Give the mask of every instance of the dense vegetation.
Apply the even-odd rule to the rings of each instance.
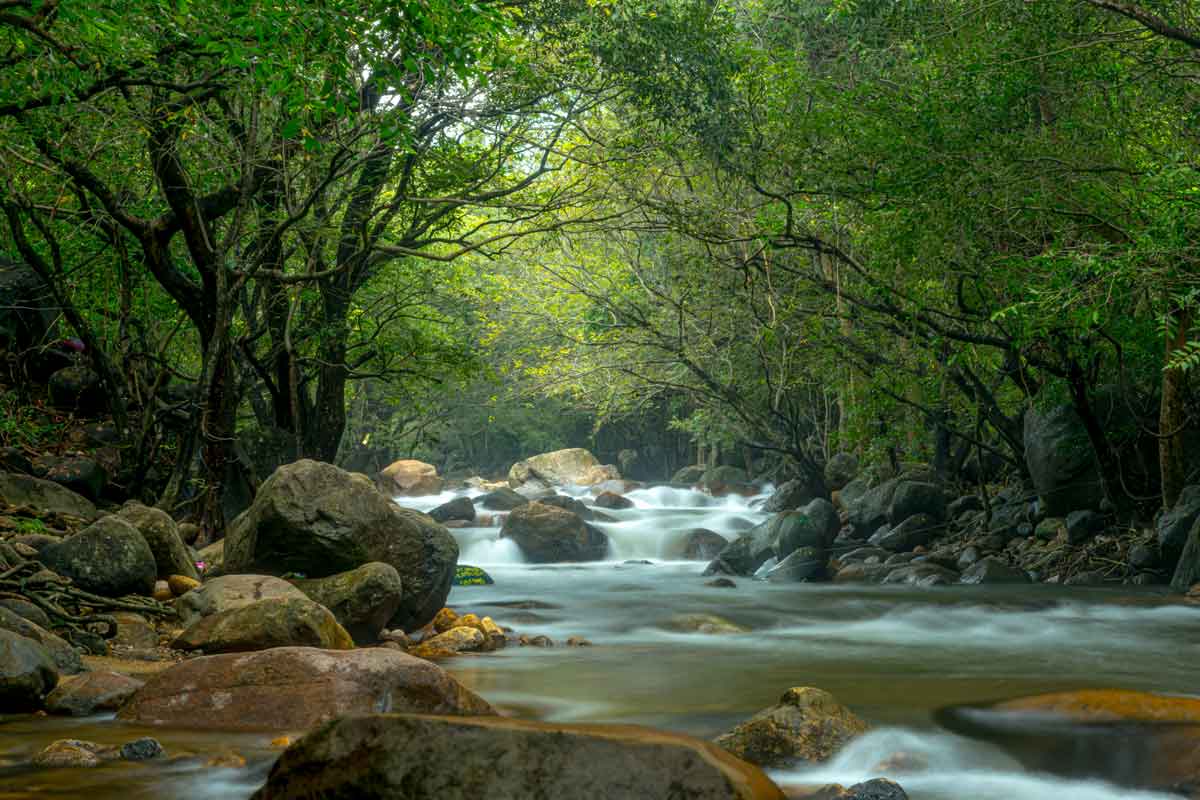
[[[1197,430],[1190,374],[1200,360],[1197,232],[1200,227],[1200,11],[1184,0],[995,2],[971,0],[591,0],[241,3],[224,0],[0,0],[0,247],[8,260],[29,265],[48,283],[58,317],[52,339],[75,338],[106,386],[111,413],[129,446],[130,484],[168,506],[194,495],[207,526],[220,528],[226,487],[303,455],[364,468],[410,453],[450,470],[496,470],[531,452],[584,443],[649,478],[714,457],[774,478],[797,474],[819,483],[827,458],[844,449],[878,460],[926,461],[951,478],[1020,478],[1025,469],[1022,417],[1032,407],[1069,403],[1082,420],[1112,508],[1144,513],[1173,502],[1198,465],[1186,455]],[[54,432],[23,393],[43,342],[10,358],[4,445]]]

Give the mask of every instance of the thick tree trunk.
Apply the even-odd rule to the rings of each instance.
[[[1192,320],[1192,312],[1186,309],[1176,308],[1171,313],[1173,326],[1166,338],[1161,392],[1159,430],[1159,461],[1163,506],[1168,509],[1176,503],[1186,481],[1186,461],[1184,449],[1184,429],[1186,425],[1186,372],[1179,368],[1167,368],[1174,353],[1185,345]]]

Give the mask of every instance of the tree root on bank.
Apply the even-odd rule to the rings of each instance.
[[[109,652],[106,640],[116,636],[117,622],[111,612],[126,611],[163,618],[175,613],[173,609],[150,598],[131,595],[115,599],[99,596],[75,587],[70,580],[51,571],[37,560],[20,560],[14,564],[14,558],[21,559],[9,548],[0,548],[0,598],[16,598],[32,603],[46,613],[51,621],[50,629],[70,643],[94,655],[105,655]]]

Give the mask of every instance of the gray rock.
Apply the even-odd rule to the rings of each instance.
[[[153,508],[131,501],[119,511],[118,515],[132,524],[142,534],[154,557],[158,578],[164,579],[172,575],[180,575],[198,580],[199,576],[194,563],[178,531],[174,520],[161,509]]]
[[[1072,510],[1098,508],[1103,498],[1103,491],[1091,446],[1081,420],[1071,406],[1063,405],[1047,410],[1030,410],[1025,414],[1023,436],[1026,464],[1036,490],[1043,503],[1043,509],[1047,516],[1064,516]]]
[[[1088,510],[1070,512],[1066,518],[1066,527],[1069,543],[1074,544],[1079,544],[1091,538],[1104,528],[1104,517],[1096,512]]]
[[[531,502],[528,498],[508,487],[502,487],[478,498],[479,505],[486,509],[500,511],[512,510]]]
[[[442,523],[453,520],[459,520],[468,522],[475,521],[476,513],[473,501],[469,497],[461,496],[441,505],[429,512],[429,516],[437,522]]]
[[[765,579],[772,582],[803,582],[821,579],[825,577],[826,560],[823,551],[814,547],[801,547],[796,549],[765,574]]]
[[[841,529],[841,521],[836,509],[830,501],[823,498],[816,498],[800,509],[812,522],[822,534],[827,544],[832,544]]]
[[[1170,568],[1177,564],[1186,544],[1188,533],[1200,515],[1200,485],[1191,485],[1184,488],[1174,506],[1159,517],[1156,527],[1157,539],[1163,564]]]
[[[394,615],[402,600],[402,581],[398,573],[391,565],[379,562],[371,562],[348,572],[317,579],[297,580],[294,585],[311,599],[328,609],[359,645],[374,643]]]
[[[29,506],[39,510],[76,516],[88,520],[94,520],[97,516],[97,511],[91,501],[51,481],[12,473],[0,473],[0,500],[11,506]]]
[[[854,479],[859,470],[859,460],[851,453],[839,452],[831,457],[827,462],[824,471],[824,478],[829,490],[841,490]]]
[[[4,608],[43,628],[48,628],[52,625],[50,618],[40,607],[22,598],[10,597],[0,597],[0,608]]]
[[[59,370],[50,376],[48,385],[50,398],[54,406],[60,409],[90,413],[104,410],[107,405],[107,395],[100,376],[89,367],[82,365],[72,365]]]
[[[841,496],[841,500],[848,510],[849,523],[859,538],[867,538],[874,534],[880,527],[888,522],[890,509],[897,488],[901,481],[897,479],[890,479],[868,490],[855,499],[848,499],[844,489]],[[856,481],[845,489],[849,489]]]
[[[925,587],[958,583],[959,574],[951,570],[929,563],[918,563],[905,565],[891,570],[882,582],[886,584],[904,584]]]
[[[96,460],[82,456],[44,456],[36,460],[34,467],[36,475],[40,478],[51,481],[94,502],[99,500],[102,493],[108,482],[108,473]]]
[[[798,509],[807,504],[816,497],[816,493],[806,480],[797,478],[788,481],[779,486],[763,506],[763,511],[774,513]]]
[[[945,520],[946,504],[945,495],[941,487],[933,483],[907,480],[903,480],[896,487],[888,512],[888,521],[895,526],[915,515],[923,514],[937,521]]]
[[[153,592],[156,575],[156,565],[153,554],[142,535],[132,524],[116,516],[108,516],[100,519],[77,534],[42,550],[42,560],[48,568],[73,580],[77,586],[87,591],[109,597],[117,597],[127,594],[149,595]]]
[[[957,570],[964,571],[980,560],[980,554],[978,550],[975,546],[969,546],[963,550],[956,562]]]
[[[919,546],[928,544],[934,534],[941,530],[943,526],[932,516],[925,514],[917,514],[907,518],[894,527],[879,535],[871,538],[870,543],[884,549],[894,552],[908,552]]]
[[[769,559],[775,556],[776,542],[773,518],[756,526],[727,544],[704,571],[704,575],[721,574],[751,576]]]
[[[42,646],[50,656],[59,674],[73,675],[85,670],[80,654],[72,645],[44,626],[38,624],[6,608],[0,608],[0,629],[6,630],[31,640]]]
[[[966,513],[974,511],[982,511],[985,507],[982,499],[977,495],[971,495],[961,496],[947,505],[947,518],[951,520],[957,519]]]
[[[178,598],[173,603],[183,625],[188,626],[202,617],[246,606],[264,599],[285,598],[306,598],[305,593],[289,582],[273,576],[239,574],[221,576],[209,580]]]
[[[1179,592],[1185,592],[1192,586],[1200,581],[1200,519],[1199,517],[1190,530],[1181,556],[1176,567],[1170,584],[1172,589]]]
[[[908,800],[909,796],[901,786],[890,780],[883,778],[876,778],[851,786],[835,800]]]
[[[698,528],[686,532],[680,544],[681,550],[681,557],[687,560],[709,560],[715,558],[728,545],[728,541],[720,535],[710,530]]]
[[[681,468],[671,477],[671,483],[683,485],[691,485],[699,483],[704,474],[706,468],[701,465],[692,465]]]
[[[50,656],[42,646],[31,640],[7,630],[0,629],[0,713],[17,713],[35,711],[41,707],[44,696],[54,689],[58,681],[58,673]]]
[[[609,491],[604,491],[596,496],[594,503],[596,507],[601,508],[619,510],[633,508],[635,503],[622,495]]]
[[[988,556],[975,563],[963,572],[959,581],[964,584],[1008,584],[1012,583],[1023,584],[1029,583],[1030,579],[1024,570],[1012,566],[1002,559],[996,556]]]
[[[815,548],[823,558],[833,539],[827,528],[820,527],[807,513],[798,511],[790,511],[777,514],[772,520],[768,535],[775,543],[775,555],[782,560],[799,548]]]
[[[326,608],[306,598],[277,598],[258,601],[252,604],[204,617],[191,624],[172,643],[173,648],[186,651],[202,650],[207,654],[243,652],[294,646],[341,650],[353,649],[353,640]]]
[[[505,520],[500,534],[501,538],[512,538],[527,559],[535,563],[552,563],[602,560],[608,552],[608,538],[602,532],[583,521],[577,514],[542,502],[534,502],[512,511]]]
[[[306,459],[278,468],[261,486],[251,506],[230,525],[224,551],[225,572],[296,572],[309,577],[322,577],[350,570],[376,560],[392,565],[401,576],[405,596],[390,626],[414,630],[429,622],[444,605],[453,580],[459,547],[448,531],[427,515],[395,505],[377,491],[368,479],[354,476],[332,465]]]
[[[706,488],[712,490],[719,490],[726,487],[742,485],[748,483],[749,477],[745,470],[739,467],[724,465],[719,465],[707,468],[700,479],[699,483]]]
[[[1136,570],[1151,569],[1159,564],[1160,557],[1156,548],[1150,544],[1137,544],[1132,547],[1130,551],[1129,560],[1130,565]]]

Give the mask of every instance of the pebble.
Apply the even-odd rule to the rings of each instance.
[[[201,586],[201,582],[188,576],[180,575],[170,575],[167,579],[168,586],[171,593],[175,596],[180,596],[192,590]]]

